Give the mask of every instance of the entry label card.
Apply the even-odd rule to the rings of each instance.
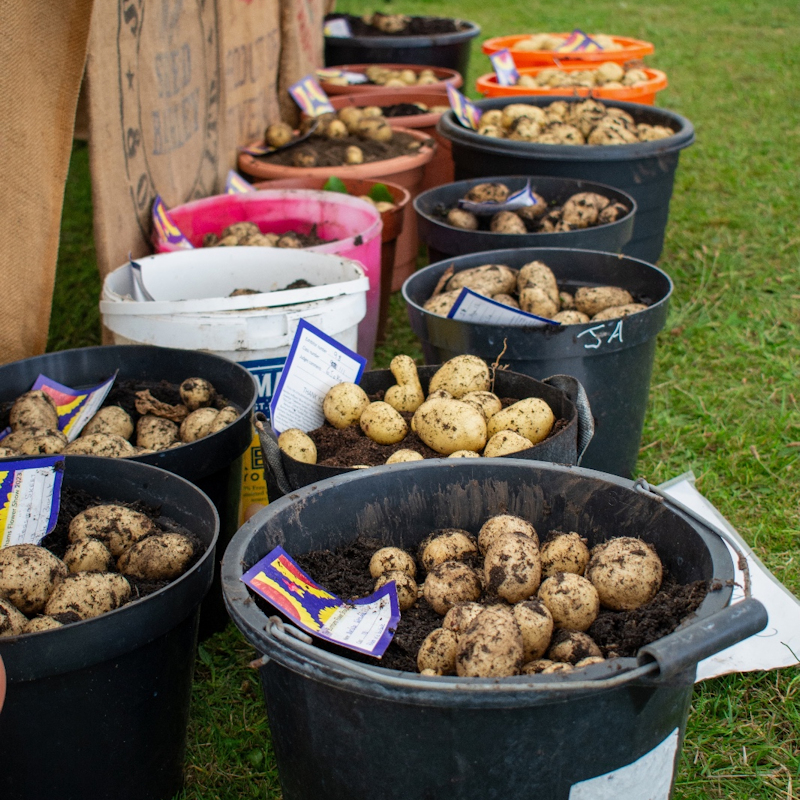
[[[154,234],[158,242],[171,245],[179,249],[194,249],[189,241],[177,226],[162,199],[158,194],[154,201],[152,209],[152,221]]]
[[[302,111],[312,118],[325,113],[331,113],[335,111],[327,95],[313,75],[308,75],[288,88],[288,91]]]
[[[281,547],[276,547],[241,577],[242,581],[287,616],[294,623],[312,635],[362,653],[380,658],[392,640],[400,615],[395,582],[390,582],[366,598],[346,601],[332,594],[314,582]]]
[[[0,549],[8,546],[22,544],[39,544],[43,538],[53,530],[57,521],[60,504],[60,494],[65,462],[63,456],[51,456],[35,459],[3,462],[0,466]]]
[[[520,76],[510,51],[508,48],[504,48],[492,54],[489,57],[494,69],[497,79],[497,83],[502,86],[512,86],[517,84]]]
[[[446,87],[450,105],[454,113],[463,126],[477,130],[482,111],[477,107],[470,100],[449,84]]]
[[[560,325],[558,322],[517,309],[481,295],[465,286],[448,314],[448,318],[473,323],[525,327],[543,327],[547,325]]]
[[[564,53],[575,52],[594,52],[603,50],[602,46],[588,35],[579,29],[574,29],[567,39],[561,45],[556,48],[556,52]]]
[[[245,179],[240,175],[232,170],[229,170],[226,177],[225,192],[227,194],[243,194],[253,192],[257,190]]]
[[[338,37],[348,38],[352,37],[352,32],[348,20],[344,18],[337,18],[328,21],[324,24],[323,31],[325,36],[340,38]]]
[[[306,433],[321,426],[325,420],[322,408],[324,398],[330,388],[339,383],[358,383],[365,368],[367,360],[304,320],[300,320],[287,360],[270,404],[270,416],[273,429],[277,434],[290,428],[299,428]]]
[[[474,202],[463,199],[459,199],[458,206],[478,216],[493,215],[501,211],[514,211],[521,208],[533,206],[539,204],[531,188],[529,179],[523,188],[512,194],[502,203],[489,201],[485,202]]]

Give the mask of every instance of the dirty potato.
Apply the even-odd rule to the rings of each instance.
[[[547,606],[553,617],[555,627],[583,631],[587,630],[595,620],[599,612],[600,601],[598,593],[594,586],[585,578],[575,574],[561,572],[545,579],[539,589],[538,597]]]
[[[280,434],[278,438],[278,445],[281,451],[295,460],[304,463],[313,464],[317,464],[317,452],[315,443],[306,433],[297,428],[290,428]]]
[[[634,302],[632,295],[624,289],[614,286],[601,286],[597,287],[580,287],[575,294],[575,303],[577,310],[592,317],[607,308],[629,304]]]
[[[513,431],[508,430],[504,430],[496,433],[490,437],[482,454],[485,457],[498,457],[522,451],[533,447],[533,443],[523,436]]]
[[[149,450],[158,451],[166,449],[179,441],[179,429],[177,423],[164,418],[151,415],[144,415],[137,420],[136,429],[137,434],[136,445]]]
[[[492,416],[488,423],[488,436],[494,436],[498,431],[507,430],[514,431],[527,439],[533,444],[537,444],[547,438],[550,434],[556,421],[554,413],[547,403],[540,398],[523,398]]]
[[[529,662],[541,658],[547,650],[550,643],[554,627],[552,615],[545,605],[539,599],[529,599],[513,605],[513,614],[522,635],[524,661]]]
[[[602,651],[591,637],[583,631],[560,629],[554,633],[549,649],[547,651],[547,658],[555,662],[569,663],[575,665],[587,658],[602,658]]]
[[[459,450],[481,451],[485,447],[487,439],[487,424],[483,413],[470,404],[454,399],[428,399],[415,412],[413,419],[413,427],[420,438],[426,445],[442,455],[449,455]]]
[[[498,514],[489,518],[481,527],[478,537],[478,545],[481,552],[485,555],[497,537],[503,533],[519,533],[532,539],[538,548],[539,538],[533,525],[521,517],[509,514]]]
[[[416,365],[413,359],[406,355],[397,355],[392,360],[389,367],[397,383],[387,390],[383,400],[400,412],[415,412],[426,398],[420,382]]]
[[[469,626],[463,635],[459,636],[456,660],[456,672],[459,677],[507,677],[516,674],[524,659],[524,652],[522,636],[510,610],[499,606],[490,606],[483,610]]]
[[[27,617],[15,607],[13,603],[0,597],[0,638],[19,635],[24,632],[24,629],[28,622]]]
[[[634,537],[617,537],[594,547],[586,571],[586,576],[595,588],[599,596],[600,603],[607,608],[617,611],[632,610],[652,600],[660,588],[663,576],[663,569],[660,558],[652,545]]]
[[[533,596],[539,587],[541,576],[541,562],[538,548],[535,542],[529,537],[519,533],[503,533],[495,538],[485,555],[484,568],[484,581],[488,592],[512,604],[520,602]]]
[[[82,431],[80,435],[87,435],[95,433],[115,434],[129,440],[133,434],[134,428],[133,422],[129,414],[121,406],[111,405],[99,409]]]
[[[124,576],[114,573],[80,572],[68,576],[58,584],[46,604],[45,613],[51,616],[72,611],[82,619],[89,619],[118,608],[129,600],[132,588]]]
[[[18,397],[9,411],[9,424],[13,432],[22,428],[40,427],[49,430],[58,430],[58,416],[53,398],[42,390],[32,390]]]
[[[447,561],[464,561],[478,555],[478,548],[474,538],[468,531],[454,528],[440,530],[425,539],[420,546],[420,560],[426,571],[430,571],[435,567]]]
[[[457,603],[474,601],[480,598],[482,590],[480,577],[474,570],[462,562],[448,561],[437,566],[427,574],[423,587],[423,593],[426,600],[435,612],[443,616]]]
[[[140,540],[127,549],[118,560],[118,569],[123,575],[147,581],[168,581],[177,578],[187,569],[195,554],[195,546],[188,537],[180,533],[169,532],[167,533],[157,533]]]
[[[210,434],[212,428],[220,412],[216,408],[204,407],[200,407],[188,415],[181,424],[179,430],[179,436],[181,441],[185,443],[190,443],[198,440]]]
[[[394,444],[403,440],[408,432],[408,425],[400,413],[388,403],[383,401],[377,401],[369,404],[360,415],[359,425],[363,433],[369,438],[379,444],[386,445]]]
[[[417,658],[417,667],[420,672],[427,669],[431,670],[438,675],[451,675],[456,673],[456,656],[458,641],[456,634],[451,630],[443,628],[438,628],[430,632],[418,649]]]
[[[590,554],[586,539],[582,538],[577,532],[554,532],[541,547],[543,577],[547,578],[559,572],[566,572],[583,575],[590,558]]]
[[[389,570],[379,575],[374,585],[375,591],[390,582],[394,582],[397,594],[399,610],[402,612],[410,608],[417,602],[419,595],[418,586],[414,578],[406,572],[399,570]]]
[[[94,571],[106,572],[114,568],[114,558],[105,544],[97,539],[86,538],[72,543],[67,548],[64,554],[63,560],[70,573]]]
[[[459,271],[448,280],[446,287],[447,291],[451,291],[465,287],[484,295],[492,296],[499,293],[509,293],[513,291],[517,282],[517,271],[507,266],[500,264],[488,264],[481,266]]]
[[[454,398],[459,399],[469,392],[478,391],[489,391],[491,384],[490,369],[484,360],[474,355],[461,355],[447,361],[438,369],[431,379],[428,390],[430,394],[441,389],[445,390]]]
[[[66,454],[74,454],[93,455],[107,457],[128,457],[136,455],[137,451],[132,444],[118,435],[112,434],[95,433],[86,436],[82,436],[67,445],[62,452]]]
[[[139,540],[159,530],[153,521],[144,514],[121,505],[113,504],[101,504],[87,509],[75,516],[70,523],[68,533],[69,541],[74,543],[87,538],[96,539],[105,544],[115,558],[119,557],[123,551]]]
[[[413,558],[409,553],[402,549],[397,547],[390,546],[381,548],[374,553],[370,560],[369,569],[371,577],[377,578],[384,573],[390,571],[401,571],[414,578],[416,574],[416,565]]]
[[[29,615],[41,612],[55,587],[68,573],[66,565],[52,553],[43,547],[32,544],[18,544],[0,548],[0,596],[12,603],[23,613]]]
[[[334,427],[338,429],[344,429],[358,424],[361,415],[370,403],[369,398],[361,387],[354,383],[343,382],[335,385],[327,392],[323,402],[323,413],[327,421]]]

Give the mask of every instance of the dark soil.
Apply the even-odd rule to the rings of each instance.
[[[375,162],[415,153],[420,148],[420,142],[409,134],[395,131],[392,140],[388,142],[379,142],[354,136],[348,136],[342,139],[331,140],[323,136],[313,135],[303,143],[276,153],[258,157],[269,163],[291,166],[295,165],[294,158],[298,150],[315,153],[317,167],[342,166],[346,164],[345,154],[348,147],[357,146],[362,150],[364,162]]]
[[[430,36],[457,32],[467,28],[463,24],[459,24],[456,20],[447,18],[425,17],[412,17],[408,25],[402,32],[394,34],[387,34],[372,26],[365,23],[359,16],[347,14],[335,14],[326,16],[325,21],[343,18],[348,22],[352,33],[354,37],[369,36]]]
[[[681,586],[666,573],[661,589],[651,602],[634,611],[618,612],[603,610],[588,632],[600,647],[606,657],[632,657],[644,645],[670,634],[698,608],[708,592],[707,582],[701,581]],[[373,592],[373,580],[368,572],[371,555],[387,543],[371,538],[360,538],[332,551],[321,550],[294,557],[301,567],[319,584],[343,599],[354,599],[367,596]],[[431,631],[441,626],[442,619],[422,598],[414,607],[402,613],[395,635],[380,662],[382,667],[416,673],[416,655],[420,645]],[[374,659],[317,640],[316,645],[356,660],[374,663]],[[424,573],[416,552],[411,552],[417,564],[419,582]],[[264,605],[268,613],[275,614],[273,607]]]

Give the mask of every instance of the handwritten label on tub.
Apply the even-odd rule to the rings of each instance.
[[[277,434],[292,427],[308,432],[322,425],[325,419],[322,410],[323,400],[330,388],[341,382],[358,383],[366,365],[366,359],[347,348],[305,320],[300,320],[287,360],[270,404],[270,416],[273,429]]]
[[[559,53],[582,52],[593,52],[600,51],[604,49],[600,44],[580,29],[574,29],[564,42],[554,50]]]
[[[4,462],[0,471],[0,549],[8,546],[22,544],[39,544],[43,538],[53,530],[56,524],[60,505],[60,495],[65,461],[63,456],[51,456],[34,459]]]
[[[225,192],[227,194],[244,194],[256,191],[256,189],[250,183],[237,173],[232,170],[229,170],[226,177]]]
[[[517,309],[481,295],[468,288],[464,287],[448,314],[448,318],[466,322],[497,325],[524,327],[543,327],[548,324],[559,326],[558,322]]]
[[[489,57],[496,75],[497,83],[502,86],[512,86],[516,84],[520,77],[509,48],[504,48],[492,54]]]
[[[448,83],[446,87],[451,108],[458,119],[463,126],[475,130],[477,130],[482,111],[467,98]]]
[[[540,203],[534,195],[529,180],[523,188],[508,196],[504,202],[474,202],[459,198],[458,206],[463,209],[479,216],[493,215],[502,211],[514,211],[521,208],[533,206]]]
[[[194,249],[190,242],[177,226],[163,201],[158,194],[154,201],[152,209],[152,217],[153,233],[158,242],[179,249]]]
[[[313,75],[308,75],[289,87],[288,91],[302,111],[310,117],[316,117],[326,113],[333,113],[334,109],[327,95]]]
[[[390,582],[368,597],[356,600],[345,601],[329,592],[314,582],[281,547],[277,547],[242,576],[241,580],[253,590],[286,615],[294,623],[312,635],[365,654],[380,658],[392,640],[400,615],[395,584]]]

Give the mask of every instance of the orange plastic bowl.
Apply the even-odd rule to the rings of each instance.
[[[587,52],[576,52],[562,53],[547,50],[533,51],[516,50],[515,46],[521,41],[530,38],[530,33],[491,38],[482,43],[483,54],[490,55],[507,47],[510,51],[517,67],[556,66],[571,62],[579,62],[583,64],[596,64],[611,61],[622,64],[628,61],[639,59],[654,52],[654,45],[648,42],[627,37],[612,36],[613,41],[620,46],[619,50],[607,50]],[[554,35],[569,36],[568,32]]]
[[[523,95],[532,96],[563,96],[568,94],[578,97],[593,97],[599,99],[617,100],[649,105],[654,105],[656,93],[664,89],[668,84],[666,74],[659,70],[644,68],[648,79],[637,86],[603,88],[605,87],[553,87],[505,86],[498,84],[495,73],[486,74],[477,79],[476,84],[477,91],[486,97],[493,97]],[[589,68],[586,64],[569,64],[558,67],[566,72],[580,71]],[[550,69],[551,67],[540,66],[535,68],[519,69],[520,75],[536,75],[544,69]]]

